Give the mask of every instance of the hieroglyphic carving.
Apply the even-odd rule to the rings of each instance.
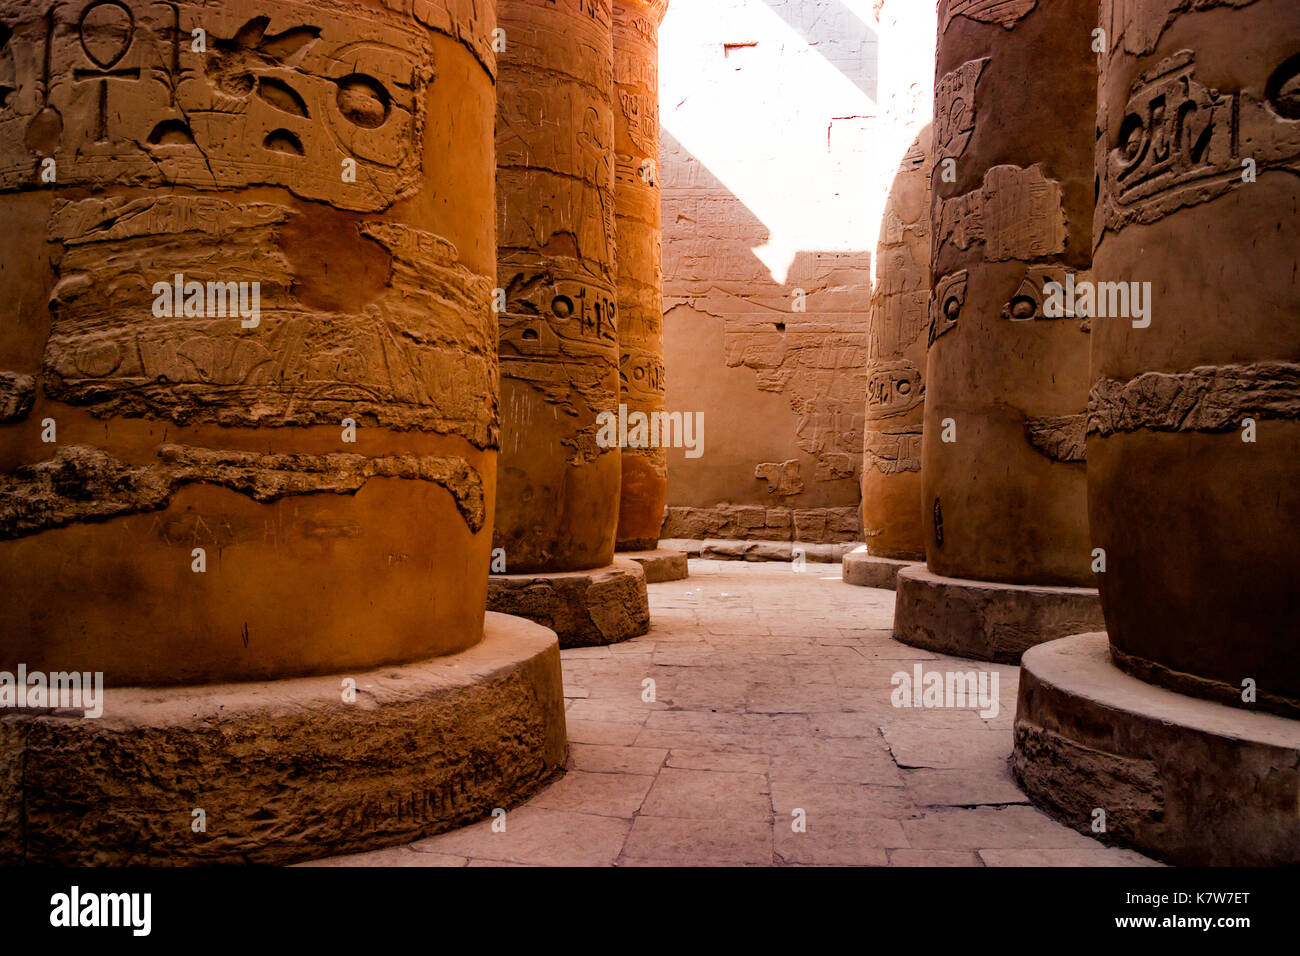
[[[867,377],[866,419],[870,421],[905,414],[924,400],[924,387],[921,380],[921,371],[909,360],[901,359],[890,362],[877,363],[870,368]]]
[[[929,306],[930,292],[925,288],[911,292],[899,293],[883,296],[873,304],[871,323],[868,330],[868,356],[872,358],[899,354],[913,341],[926,330],[930,320]]]
[[[939,80],[935,88],[934,143],[936,163],[945,158],[961,157],[975,129],[977,112],[976,99],[978,81],[990,59],[986,57],[968,62]]]
[[[988,261],[1031,260],[1059,254],[1064,251],[1067,231],[1061,183],[1045,178],[1041,165],[1037,164],[1024,168],[1007,165],[993,167],[987,171],[980,189],[941,203],[939,231],[934,240],[940,245],[949,241],[963,251],[978,242],[984,242],[984,259]]]
[[[1073,415],[1055,416],[1028,419],[1025,423],[1026,436],[1030,444],[1038,451],[1054,461],[1069,463],[1086,462],[1086,440],[1088,415],[1082,413]]]
[[[1109,39],[1109,49],[1114,52],[1122,43],[1126,52],[1141,55],[1154,51],[1163,33],[1177,18],[1185,13],[1205,10],[1217,7],[1241,8],[1253,4],[1257,0],[1102,0],[1100,24]]]
[[[279,455],[239,451],[219,451],[169,444],[158,447],[157,461],[142,465],[128,464],[95,447],[61,446],[53,458],[0,475],[0,539],[12,539],[80,522],[162,510],[182,486],[199,483],[212,484],[239,492],[258,502],[272,502],[285,497],[312,494],[353,494],[375,476],[432,482],[448,490],[471,533],[480,531],[486,519],[481,475],[461,457],[394,456],[370,457],[355,454]]]
[[[965,301],[968,276],[967,270],[961,270],[942,278],[937,282],[931,301],[929,343],[933,344],[935,340],[955,327]]]
[[[1209,201],[1244,183],[1242,143],[1249,143],[1249,155],[1258,174],[1269,168],[1300,169],[1300,130],[1294,121],[1300,118],[1300,57],[1293,57],[1273,69],[1261,100],[1244,93],[1224,93],[1196,82],[1193,52],[1183,51],[1166,59],[1136,81],[1121,124],[1105,159],[1099,228],[1118,230],[1133,222],[1149,223],[1183,207]]]
[[[640,407],[646,404],[662,404],[665,370],[663,356],[649,349],[636,347],[625,343],[620,347],[620,393],[629,406]]]
[[[554,250],[548,261],[562,254],[607,274],[612,289],[616,239],[612,182],[612,133],[610,112],[591,103],[585,88],[563,83],[550,90],[524,89],[499,103],[497,127],[497,164],[504,187],[499,189],[498,216],[498,243],[504,254],[543,249]],[[577,131],[573,137],[541,135],[567,113],[560,125]]]
[[[886,476],[906,472],[920,472],[922,462],[922,434],[920,425],[915,425],[896,432],[875,431],[868,429],[864,434],[864,467],[875,469]]]
[[[516,273],[508,278],[506,286],[506,310],[499,315],[501,375],[543,386],[559,383],[565,377],[560,367],[566,363],[612,365],[617,362],[617,307],[610,293],[596,286],[576,280],[559,278],[547,271],[535,274]],[[606,374],[602,367],[595,370],[601,377]]]
[[[953,19],[960,16],[984,23],[998,23],[1009,30],[1036,8],[1037,0],[951,0],[946,9],[941,24],[941,30],[946,30]]]
[[[800,472],[800,463],[798,459],[790,459],[783,462],[761,462],[754,469],[754,478],[766,480],[768,484],[767,493],[783,497],[791,497],[803,493],[804,485]]]
[[[303,425],[369,417],[382,426],[461,435],[481,447],[496,445],[496,406],[482,397],[494,395],[497,365],[489,280],[460,265],[456,248],[439,237],[395,223],[361,222],[357,235],[384,247],[392,256],[389,284],[358,314],[317,311],[307,307],[293,294],[294,278],[279,233],[292,215],[287,208],[268,203],[237,204],[211,196],[167,196],[156,199],[93,199],[55,203],[49,234],[64,247],[50,304],[53,322],[43,361],[47,396],[88,407],[96,415],[158,416],[174,421],[253,425]],[[239,316],[153,315],[153,284],[179,273],[188,279],[260,283],[261,315],[257,328],[243,328]]]
[[[60,186],[112,182],[128,185],[179,185],[211,189],[267,184],[285,187],[298,196],[357,211],[377,211],[419,190],[426,89],[433,77],[433,54],[427,31],[406,16],[370,11],[364,16],[322,3],[264,0],[260,16],[190,0],[163,3],[105,0],[51,5],[48,16],[34,17],[28,4],[0,3],[0,20],[18,23],[6,48],[16,79],[0,113],[0,190],[38,186],[33,172],[42,156],[56,159]],[[206,31],[207,52],[193,50],[191,32]],[[356,161],[355,182],[344,179],[342,162]]]
[[[1147,372],[1127,382],[1104,378],[1094,383],[1089,396],[1089,432],[1102,436],[1139,430],[1220,432],[1235,429],[1244,417],[1300,420],[1300,364],[1278,360],[1248,364],[1198,367],[1183,373]]]
[[[12,372],[0,372],[0,423],[8,423],[18,421],[26,417],[34,402],[36,386],[35,377]]]
[[[1065,289],[1089,282],[1088,273],[1071,273],[1063,266],[1028,266],[1025,276],[1017,290],[1001,310],[1001,318],[1011,321],[1051,320],[1057,318],[1072,318],[1089,319],[1087,315],[1077,312],[1073,298],[1064,295]],[[1057,284],[1063,290],[1060,296],[1062,316],[1045,315],[1044,304],[1047,297],[1046,288],[1051,283]]]

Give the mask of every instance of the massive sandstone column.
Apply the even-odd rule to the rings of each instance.
[[[1295,186],[1300,169],[1300,8],[1288,0],[1235,0],[1173,11],[1174,3],[1102,4],[1106,39],[1099,90],[1095,276],[1100,281],[1148,286],[1149,314],[1136,323],[1124,317],[1098,318],[1093,329],[1088,486],[1092,544],[1105,552],[1106,569],[1099,579],[1107,633],[1079,634],[1026,654],[1017,724],[1015,769],[1030,795],[1076,827],[1085,828],[1095,807],[1108,809],[1108,836],[1179,864],[1300,864],[1300,767],[1300,558],[1292,532],[1300,523],[1300,288],[1296,280],[1300,225]]]
[[[1050,316],[1044,300],[1047,283],[1085,275],[1090,265],[1093,127],[1090,106],[1096,91],[1095,58],[1087,48],[1096,18],[1096,0],[1060,0],[1050,3],[940,0],[934,133],[932,296],[922,467],[928,568],[900,571],[895,634],[906,642],[969,656],[1015,663],[1027,646],[1101,622],[1088,543],[1083,460],[1088,351],[1087,319]]]
[[[866,546],[844,556],[843,577],[847,583],[893,589],[898,570],[924,559],[921,463],[930,286],[930,132],[928,126],[901,163],[886,203],[878,246],[868,333],[868,356],[861,508]]]
[[[26,841],[0,819],[0,855],[61,862],[292,858],[407,838],[486,812],[555,768],[564,755],[557,654],[549,634],[520,621],[484,616],[498,437],[493,281],[493,21],[456,3],[176,2],[93,0],[55,5],[0,2],[0,195],[6,227],[0,239],[0,580],[0,702],[12,708],[15,672],[101,672],[109,689],[100,720],[29,715],[0,721],[0,764],[26,768],[20,777],[1,772],[0,803],[24,805]],[[482,683],[488,664],[514,675],[512,689]],[[499,719],[521,723],[509,744],[492,724]],[[192,807],[206,810],[207,831],[190,828]]]
[[[498,88],[497,141],[498,282],[505,299],[500,321],[502,448],[494,541],[507,573],[492,576],[489,606],[553,625],[564,643],[605,643],[643,633],[648,624],[643,573],[613,559],[620,490],[620,451],[600,444],[598,414],[617,411],[619,386],[613,150],[611,0],[501,0],[498,19],[505,38]]]
[[[615,202],[618,253],[617,297],[621,404],[626,405],[629,416],[638,412],[648,416],[666,411],[665,403],[660,190],[659,186],[658,29],[667,8],[667,0],[614,0],[613,15],[614,70]],[[639,552],[656,550],[667,494],[667,450],[656,446],[622,448],[622,481],[616,547],[621,551]],[[648,564],[646,568],[666,564],[666,559]]]

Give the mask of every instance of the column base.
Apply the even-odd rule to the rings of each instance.
[[[528,797],[564,766],[567,748],[559,652],[553,633],[528,621],[488,613],[483,642],[457,654],[365,672],[241,684],[105,689],[102,718],[26,712],[0,718],[0,862],[71,866],[286,863],[401,844],[470,822]]]
[[[942,577],[921,566],[899,570],[897,577],[897,597],[894,622],[894,638],[912,646],[968,658],[1017,665],[1026,649],[1050,640],[1105,627],[1097,589],[1017,585]]]
[[[1132,847],[1169,863],[1197,866],[1300,865],[1300,762],[1300,721],[1183,695],[1134,678],[1113,665],[1106,633],[1086,633],[1060,639],[1027,651],[1021,669],[1012,770],[1021,787],[1035,803],[1067,825],[1105,841]],[[1096,808],[1105,810],[1105,833],[1092,832]]]
[[[587,571],[489,575],[487,602],[488,609],[529,619],[555,631],[561,648],[603,645],[620,642],[647,633],[650,622],[645,573],[636,562],[617,557],[611,565]]]
[[[647,584],[660,583],[685,579],[689,576],[686,552],[672,549],[660,548],[651,550],[619,552],[618,557],[635,562],[643,568]]]
[[[923,561],[900,560],[869,555],[866,546],[861,546],[844,555],[842,565],[842,580],[848,584],[881,589],[896,590],[896,578],[899,571],[905,568],[925,566]]]

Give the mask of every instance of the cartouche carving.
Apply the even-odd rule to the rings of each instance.
[[[263,184],[284,187],[297,196],[356,211],[380,211],[420,190],[427,86],[434,81],[435,62],[427,31],[402,14],[371,10],[363,16],[333,4],[264,0],[251,18],[246,8],[179,0],[167,3],[115,0],[52,4],[46,15],[34,16],[28,3],[0,2],[0,20],[14,24],[0,75],[12,70],[14,78],[0,118],[0,189],[34,188],[39,184],[33,172],[42,157],[56,160],[60,187],[103,183],[219,189]],[[204,30],[206,50],[195,50],[191,35]],[[343,176],[344,161],[355,162],[355,176]]]

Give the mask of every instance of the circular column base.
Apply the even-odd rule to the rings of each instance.
[[[632,561],[640,565],[645,574],[647,584],[673,581],[686,579],[689,575],[686,551],[661,548],[660,549],[622,552],[617,553],[620,558]]]
[[[897,575],[894,637],[903,643],[937,652],[998,663],[1018,664],[1023,653],[1029,648],[1053,639],[1105,627],[1097,589],[1016,585],[942,577],[920,566],[900,570]]]
[[[529,619],[555,631],[561,648],[603,645],[620,642],[647,633],[650,622],[645,571],[634,561],[616,557],[611,565],[585,571],[526,574],[489,575],[487,602],[488,609]]]
[[[886,558],[870,555],[865,546],[861,546],[843,556],[842,565],[842,579],[845,583],[859,586],[891,590],[896,590],[896,579],[898,572],[904,568],[923,567],[925,562]]]
[[[1300,865],[1300,721],[1187,696],[1138,680],[1113,665],[1106,633],[1086,633],[1057,640],[1026,652],[1021,667],[1012,770],[1023,791],[1041,808],[1081,832],[1133,848],[1170,863],[1203,866]],[[1092,832],[1097,808],[1105,812],[1105,833]]]
[[[252,683],[154,688],[106,688],[102,718],[93,719],[56,712],[14,714],[0,719],[0,862],[71,866],[284,863],[405,843],[484,817],[529,795],[564,767],[567,747],[559,652],[553,633],[528,621],[488,613],[483,641],[465,651],[425,661],[348,674]]]

